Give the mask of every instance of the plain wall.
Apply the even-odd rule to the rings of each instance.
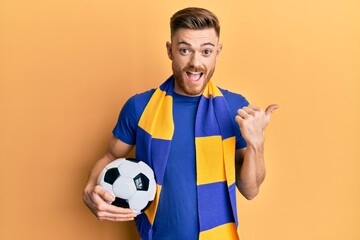
[[[246,240],[356,240],[360,239],[360,45],[360,2],[356,0],[254,1],[164,1],[97,1],[63,0],[41,1],[1,0],[0,5],[0,187],[0,239],[116,239],[127,240],[138,239],[133,223],[99,222],[83,204],[82,191],[92,165],[105,151],[122,105],[131,95],[157,86],[171,74],[171,66],[166,54],[165,42],[169,40],[169,19],[174,12],[188,6],[207,7],[218,15],[222,25],[221,40],[224,46],[213,80],[221,87],[243,94],[253,104],[263,107],[276,102],[282,107],[275,112],[266,133],[266,153],[267,177],[257,198],[252,201],[239,199],[241,210],[239,214],[242,236]]]

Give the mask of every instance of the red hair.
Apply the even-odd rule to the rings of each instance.
[[[210,11],[206,9],[200,8],[191,7],[180,10],[173,15],[170,20],[171,36],[173,36],[177,30],[182,28],[199,30],[209,28],[214,28],[214,29],[218,38],[220,34],[220,28],[219,21],[215,14]]]

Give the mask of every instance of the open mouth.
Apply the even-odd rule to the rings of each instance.
[[[194,82],[198,81],[203,76],[203,72],[198,72],[186,71],[186,76],[187,74],[188,79]]]

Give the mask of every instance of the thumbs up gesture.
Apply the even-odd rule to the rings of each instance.
[[[269,123],[273,111],[280,107],[276,104],[271,104],[264,110],[256,106],[249,104],[249,105],[238,110],[235,119],[238,124],[240,128],[241,133],[243,137],[248,144],[258,145],[259,144],[263,144],[264,140],[264,131],[266,127]]]

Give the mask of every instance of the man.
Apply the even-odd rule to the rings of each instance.
[[[171,19],[171,41],[166,44],[168,57],[172,62],[173,75],[158,88],[134,96],[127,101],[120,114],[118,122],[113,131],[114,136],[104,157],[97,161],[91,172],[83,194],[85,203],[100,220],[119,221],[133,220],[135,216],[132,210],[120,208],[106,203],[113,201],[114,197],[96,184],[96,178],[105,165],[117,158],[124,157],[136,144],[136,158],[149,164],[154,170],[157,183],[157,196],[150,209],[135,218],[141,238],[158,240],[219,239],[238,239],[237,228],[236,187],[246,199],[251,199],[256,196],[265,176],[265,171],[263,150],[264,144],[264,131],[270,119],[271,112],[278,108],[277,104],[268,106],[265,111],[248,103],[243,96],[215,87],[210,80],[215,69],[216,61],[222,49],[219,43],[220,27],[217,17],[209,10],[198,8],[186,8],[175,13]]]

